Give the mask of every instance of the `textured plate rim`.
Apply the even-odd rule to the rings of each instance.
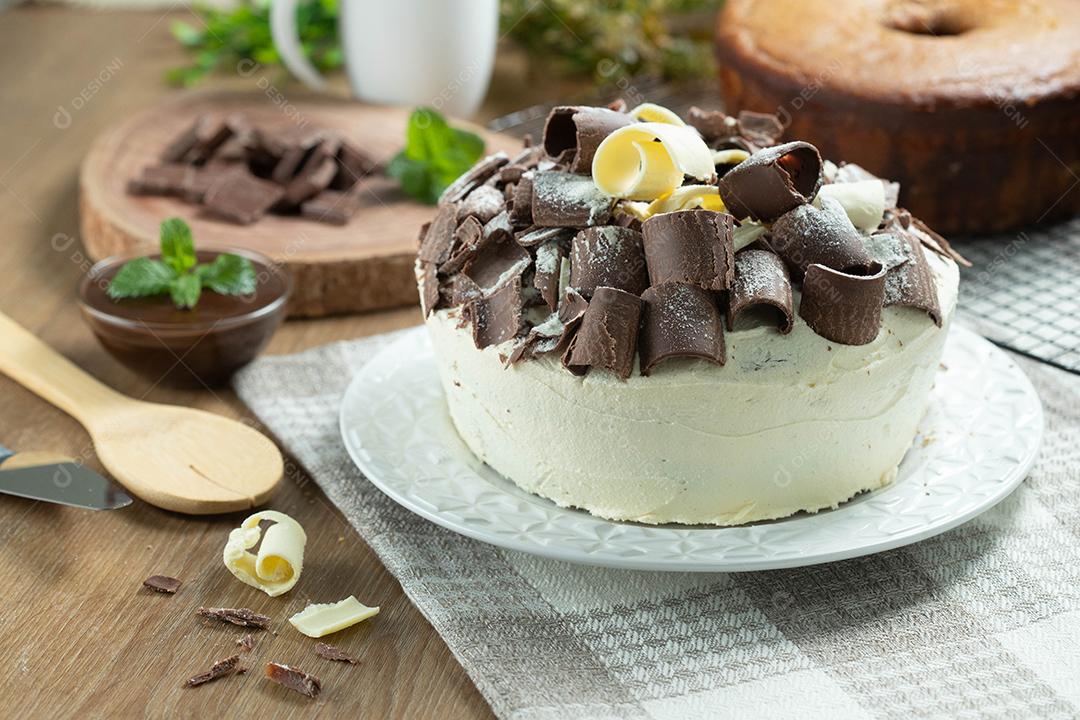
[[[1037,459],[1045,430],[1044,413],[1041,400],[1027,376],[1003,350],[971,330],[954,324],[947,342],[980,345],[996,359],[1007,362],[1020,390],[1034,400],[1034,415],[1030,431],[1036,435],[1027,452],[1009,471],[1005,479],[998,481],[996,491],[966,510],[943,519],[856,546],[843,549],[794,556],[712,560],[704,559],[677,560],[663,559],[650,560],[647,556],[619,557],[593,555],[571,547],[521,541],[488,532],[427,509],[382,480],[351,441],[347,417],[354,404],[353,397],[363,392],[367,372],[379,358],[399,352],[397,348],[417,341],[416,335],[427,333],[424,326],[415,327],[379,351],[355,373],[343,397],[339,413],[339,433],[349,456],[366,480],[399,505],[436,524],[461,535],[495,546],[566,562],[619,569],[682,572],[744,572],[796,568],[855,558],[887,551],[925,540],[953,529],[991,509],[1011,494],[1024,480]],[[689,526],[683,528],[662,526],[646,528],[652,533],[671,532],[673,542],[678,533],[718,531],[755,526],[751,525],[730,528]],[[589,516],[591,520],[614,527],[643,526]],[[556,509],[576,514],[583,511],[561,508],[548,500],[543,500]],[[782,525],[784,520],[768,523]]]

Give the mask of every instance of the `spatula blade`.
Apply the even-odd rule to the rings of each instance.
[[[98,510],[119,508],[132,504],[132,498],[117,485],[83,465],[70,462],[7,470],[0,469],[0,492],[21,497],[82,508]]]

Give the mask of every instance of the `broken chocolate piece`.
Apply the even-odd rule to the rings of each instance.
[[[194,175],[195,169],[188,165],[175,163],[164,164],[144,167],[137,178],[131,179],[128,183],[127,189],[130,194],[144,195],[182,196],[190,175]]]
[[[232,136],[233,131],[228,122],[222,118],[210,116],[203,116],[196,120],[194,142],[189,150],[183,155],[183,160],[189,164],[202,165]]]
[[[721,366],[726,361],[722,319],[711,294],[698,286],[676,282],[670,282],[650,287],[642,295],[644,306],[641,323],[640,353],[641,375],[649,375],[655,366],[669,358],[686,357],[703,359]]]
[[[737,118],[738,132],[744,137],[760,147],[767,147],[775,144],[783,134],[784,128],[778,117],[770,113],[762,113],[744,110],[740,112]]]
[[[323,642],[318,642],[315,647],[316,654],[326,659],[333,661],[345,662],[354,665],[360,662],[359,658],[349,654],[340,649]]]
[[[256,613],[248,608],[217,608],[199,607],[196,612],[203,617],[244,627],[250,627],[260,629],[267,629],[271,621],[270,617]]]
[[[551,315],[548,319],[532,328],[526,338],[515,347],[507,361],[512,364],[524,359],[547,353],[556,353],[562,355],[566,351],[579,327],[582,318],[588,307],[588,302],[572,288],[568,288],[559,306],[558,312]]]
[[[559,287],[563,254],[562,246],[558,240],[546,242],[536,250],[535,269],[533,284],[550,310],[554,312],[557,308],[559,297]]]
[[[801,205],[780,217],[772,226],[770,243],[774,250],[800,275],[812,264],[819,264],[845,273],[866,274],[873,261],[865,247],[862,236],[855,228],[839,201],[830,197],[820,197],[820,209],[811,204]]]
[[[455,230],[457,226],[457,207],[448,203],[439,206],[437,213],[423,239],[418,254],[420,259],[440,266],[450,258],[453,248],[453,239]]]
[[[192,677],[185,681],[185,687],[196,687],[233,673],[242,671],[239,665],[241,657],[237,654],[217,661],[211,666],[210,670]]]
[[[530,225],[533,221],[533,174],[529,173],[524,175],[513,187],[510,203],[510,220],[515,227],[524,227]]]
[[[484,244],[484,251],[475,255],[465,264],[462,273],[473,281],[481,290],[482,294],[489,295],[514,277],[520,277],[532,262],[529,252],[516,243],[512,238]]]
[[[265,665],[265,676],[272,681],[294,691],[311,698],[316,698],[321,690],[321,681],[316,677],[298,669],[282,664],[271,662]]]
[[[874,259],[881,263],[887,270],[883,303],[885,307],[896,305],[916,308],[925,311],[938,327],[942,327],[942,318],[935,280],[921,245],[911,234],[888,232],[877,232],[866,240],[866,244]]]
[[[160,575],[153,575],[144,580],[143,585],[153,591],[166,594],[175,594],[182,584],[180,580],[172,577]]]
[[[283,189],[274,183],[259,179],[247,173],[240,173],[221,178],[207,190],[203,199],[205,208],[211,213],[240,224],[251,224],[260,218],[281,199],[284,193]]]
[[[421,304],[423,314],[425,317],[438,308],[440,303],[441,297],[436,267],[434,264],[422,261],[419,261],[421,266],[420,275]]]
[[[254,636],[249,633],[244,635],[236,641],[236,644],[242,648],[244,652],[249,652],[254,649],[256,642]]]
[[[311,162],[306,162],[302,168],[286,187],[284,194],[278,205],[285,209],[291,209],[316,196],[329,187],[337,171],[336,160],[332,157],[324,157],[313,167]]]
[[[524,307],[521,289],[521,275],[517,274],[489,295],[477,297],[468,301],[463,307],[463,319],[472,324],[472,330],[474,343],[478,349],[500,344],[517,336],[523,328],[523,315]]]
[[[549,156],[568,165],[572,173],[589,173],[596,150],[602,141],[615,130],[637,122],[634,118],[624,113],[605,108],[560,106],[551,111],[546,121],[543,133],[543,147]]]
[[[733,330],[737,321],[744,310],[768,307],[778,312],[777,325],[782,335],[789,333],[793,327],[793,303],[791,283],[788,271],[783,261],[774,252],[750,246],[736,254],[734,279],[729,296],[727,316],[728,329]]]
[[[849,274],[818,264],[809,265],[804,279],[799,314],[817,334],[829,340],[847,345],[862,345],[872,342],[879,332],[881,311],[884,298],[886,269],[880,264],[875,262],[869,272],[862,275]]]
[[[532,180],[532,222],[539,227],[575,227],[580,228],[606,224],[610,217],[614,199],[603,194],[596,186],[591,177],[558,171],[536,172]]]
[[[209,164],[202,167],[188,166],[189,171],[185,177],[180,194],[184,200],[194,203],[202,203],[208,190],[219,182],[226,182],[231,178],[247,174],[246,168],[241,164]]]
[[[707,290],[723,291],[730,287],[734,270],[733,217],[725,213],[699,209],[658,214],[643,222],[644,252],[651,284],[656,285],[668,282],[681,282],[695,284]]]
[[[604,286],[619,289],[634,295],[640,295],[649,285],[649,276],[646,266],[641,233],[630,229],[616,226],[590,227],[574,236],[571,254],[570,285],[587,298],[591,298],[597,288]]]
[[[720,195],[729,211],[740,220],[747,218],[763,222],[773,222],[782,215],[814,198],[822,182],[822,160],[817,149],[808,143],[796,141],[759,150],[724,175],[718,182]]]
[[[332,189],[341,191],[351,189],[358,181],[379,170],[379,163],[363,151],[346,141],[342,140],[337,154],[338,170],[331,184]]]
[[[596,290],[582,318],[580,327],[563,357],[563,365],[574,374],[584,374],[590,368],[602,368],[610,370],[624,380],[631,375],[635,359],[642,302],[640,297],[615,288],[601,287]]]
[[[477,188],[466,197],[458,206],[458,218],[459,222],[470,216],[475,217],[481,224],[485,224],[503,211],[505,204],[502,192],[493,187],[485,185]]]
[[[455,203],[465,198],[468,194],[488,180],[492,176],[503,166],[509,162],[508,156],[500,151],[481,160],[468,171],[448,186],[439,199],[440,204],[445,203]]]
[[[341,226],[346,225],[359,209],[362,203],[360,195],[355,188],[347,192],[341,192],[333,190],[324,190],[301,204],[300,209],[303,217],[324,223]]]
[[[704,110],[696,106],[692,106],[687,113],[687,123],[698,130],[707,144],[711,145],[718,140],[735,135],[738,131],[737,120],[718,110]]]
[[[550,241],[557,241],[565,247],[569,247],[570,242],[576,234],[575,229],[551,227],[553,228],[530,228],[516,234],[516,239],[519,245],[528,248],[536,248]]]

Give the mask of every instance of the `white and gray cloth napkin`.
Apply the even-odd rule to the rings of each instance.
[[[971,522],[936,538],[879,555],[799,569],[735,574],[650,573],[580,566],[493,547],[447,531],[401,508],[363,478],[347,455],[338,432],[338,406],[353,373],[398,335],[392,334],[330,345],[293,356],[268,357],[255,362],[235,380],[236,391],[308,472],[375,552],[442,637],[499,717],[513,719],[756,717],[849,718],[1080,717],[1080,378],[1018,357],[1017,361],[1034,381],[1046,408],[1047,430],[1039,461],[1027,481],[1007,500]]]

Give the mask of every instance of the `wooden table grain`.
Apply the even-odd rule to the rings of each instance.
[[[0,696],[20,717],[307,717],[313,712],[338,717],[490,717],[490,709],[442,641],[374,555],[302,470],[289,462],[289,472],[271,507],[293,515],[308,530],[307,560],[300,585],[285,597],[271,598],[234,580],[221,563],[221,552],[228,532],[244,515],[196,518],[162,512],[139,501],[124,510],[97,513],[0,496]],[[94,136],[113,122],[173,92],[162,82],[164,72],[184,59],[167,29],[173,18],[194,20],[187,11],[114,13],[32,6],[0,13],[0,308],[103,382],[135,397],[203,408],[237,418],[249,415],[230,391],[180,391],[146,382],[104,354],[80,319],[72,298],[76,281],[89,265],[78,240],[77,169]],[[47,449],[71,455],[102,471],[85,432],[71,419],[0,375],[0,442],[18,450]],[[285,620],[309,602],[334,601],[351,594],[383,609],[379,617],[334,636],[332,641],[361,658],[359,666],[327,662],[314,655],[314,642],[294,631]],[[190,690],[181,687],[183,680],[236,651],[241,629],[198,619],[194,612],[199,605],[249,607],[274,617],[274,632],[258,633],[249,673]],[[364,336],[419,323],[419,311],[408,308],[376,314],[288,323],[273,340],[268,353],[293,352],[335,340]],[[324,692],[314,702],[265,681],[260,670],[270,660],[296,665],[322,677]],[[487,115],[541,99],[549,86],[514,81],[515,70],[502,61]],[[142,580],[155,573],[177,576],[185,583],[174,597],[142,590]],[[206,84],[211,87],[248,88],[253,78],[225,75]],[[279,76],[268,76],[283,95],[292,86]]]

